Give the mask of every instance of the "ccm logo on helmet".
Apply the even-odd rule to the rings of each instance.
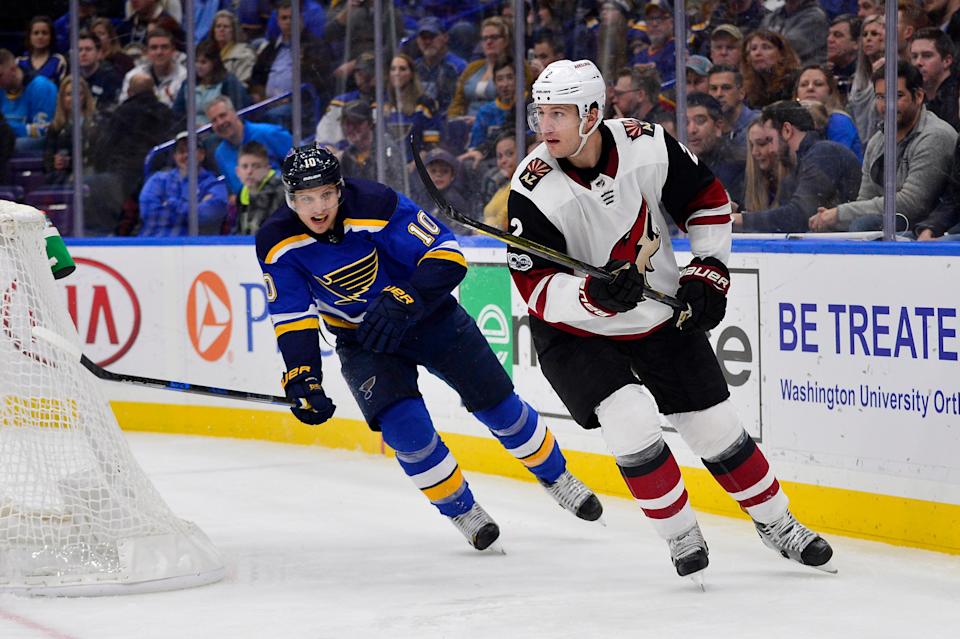
[[[719,271],[707,266],[699,265],[689,265],[682,270],[680,274],[681,281],[685,278],[697,278],[708,282],[725,295],[730,285],[730,280]]]

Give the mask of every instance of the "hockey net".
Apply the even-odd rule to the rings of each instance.
[[[44,244],[45,215],[33,208],[0,200],[0,591],[24,594],[85,596],[175,589],[214,582],[222,578],[224,570],[219,553],[198,527],[175,516],[136,462],[98,385],[102,383],[80,365],[79,358],[51,340],[39,339],[34,327],[42,327],[76,345],[79,340],[47,262]]]

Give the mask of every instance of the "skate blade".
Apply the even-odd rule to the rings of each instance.
[[[477,552],[484,554],[492,554],[505,555],[507,554],[502,544],[499,540],[495,540],[486,548]]]
[[[706,592],[704,579],[703,570],[691,574],[687,576],[692,582],[700,588],[701,592]]]
[[[831,574],[838,574],[838,569],[833,565],[832,559],[821,565],[817,566],[809,566],[811,567],[824,572]]]

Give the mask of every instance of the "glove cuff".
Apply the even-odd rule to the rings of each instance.
[[[579,300],[584,309],[593,315],[599,317],[612,317],[617,313],[607,309],[595,300],[589,295],[588,288],[592,276],[588,276],[580,283],[579,290]]]
[[[713,257],[700,258],[696,257],[680,273],[679,285],[692,281],[700,281],[726,296],[730,285],[729,269],[720,261]]]

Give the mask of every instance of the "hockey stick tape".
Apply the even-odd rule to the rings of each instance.
[[[34,326],[32,329],[33,336],[65,352],[80,361],[82,353],[81,349],[64,337],[42,326]]]

